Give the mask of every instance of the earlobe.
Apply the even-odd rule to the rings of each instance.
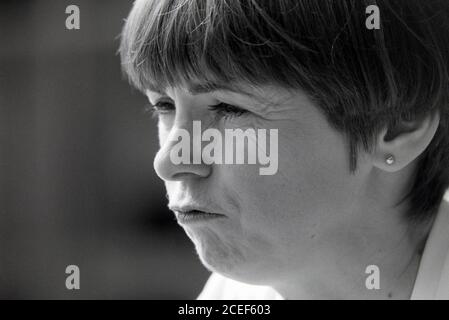
[[[422,118],[412,121],[400,121],[393,127],[385,128],[378,136],[375,150],[373,154],[373,165],[382,170],[389,172],[395,172],[400,170],[410,164],[422,154],[431,142],[439,126],[440,117],[437,111]]]
[[[388,155],[387,155],[385,160],[386,164],[390,166],[394,164],[395,163],[395,159],[394,155],[390,154]]]

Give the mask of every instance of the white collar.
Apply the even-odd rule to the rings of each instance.
[[[449,299],[449,213],[444,207],[448,204],[443,202],[433,224],[427,240],[420,264],[417,276],[411,298],[413,300],[445,300]],[[446,201],[449,201],[449,194],[446,194]]]

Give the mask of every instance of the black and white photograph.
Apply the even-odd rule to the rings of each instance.
[[[286,300],[449,300],[449,0],[17,0],[0,1],[0,300],[181,300],[173,313],[191,318],[213,318],[218,315],[267,316]],[[219,309],[207,306],[209,302],[224,301]]]

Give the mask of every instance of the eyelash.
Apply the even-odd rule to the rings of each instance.
[[[248,113],[248,111],[238,107],[228,104],[224,103],[220,103],[216,105],[209,106],[208,109],[216,113],[217,116],[224,118],[240,117]]]
[[[175,108],[173,104],[169,102],[165,101],[160,101],[154,104],[150,103],[149,102],[149,107],[146,109],[148,109],[156,115],[167,114],[173,112],[171,111],[175,111]]]
[[[248,113],[248,111],[238,107],[229,104],[223,103],[218,104],[214,105],[208,107],[209,110],[214,112],[218,116],[226,119],[227,118],[239,117],[244,115]],[[169,114],[176,110],[175,106],[171,102],[165,101],[160,101],[154,104],[149,103],[149,108],[153,113],[155,115],[160,115]]]

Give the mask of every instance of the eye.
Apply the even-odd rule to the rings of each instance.
[[[176,108],[175,107],[174,103],[169,101],[161,100],[162,101],[157,101],[155,104],[149,103],[149,108],[154,114],[158,115],[169,114],[175,111]]]
[[[219,104],[211,106],[208,107],[208,109],[214,112],[219,116],[224,117],[238,117],[250,112],[239,107],[224,103],[219,103]]]

